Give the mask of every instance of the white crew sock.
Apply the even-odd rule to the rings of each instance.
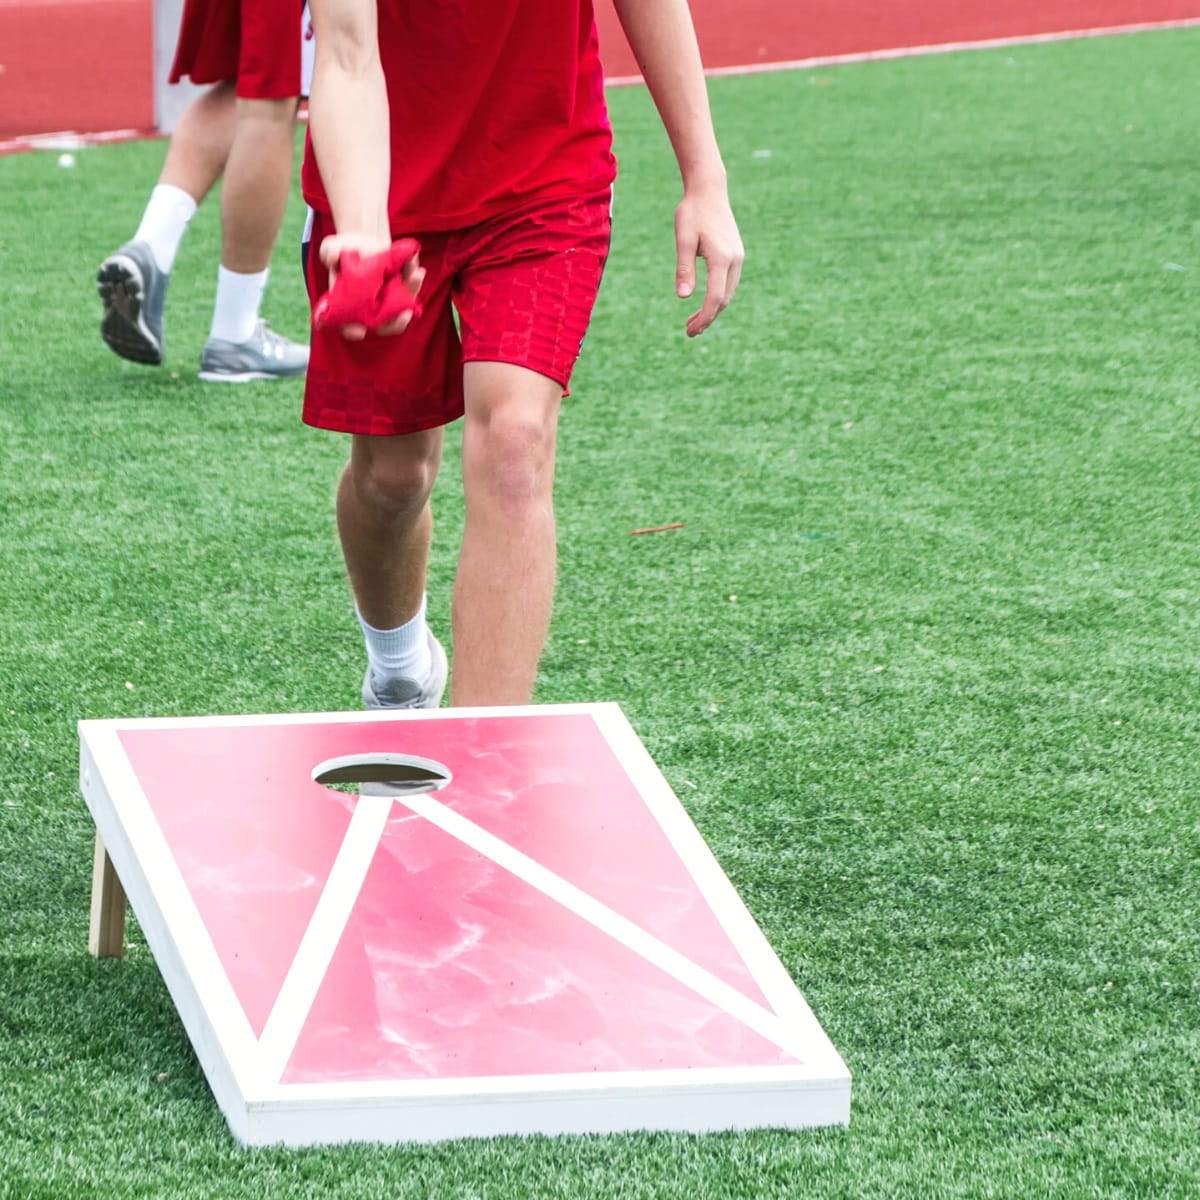
[[[372,676],[377,679],[400,678],[412,679],[422,683],[428,680],[433,666],[432,657],[426,632],[426,605],[424,597],[417,614],[402,626],[389,630],[379,630],[368,624],[355,606],[356,615],[362,629]]]
[[[246,342],[253,334],[258,322],[259,309],[270,269],[250,274],[239,274],[220,265],[210,337],[236,343]]]
[[[134,239],[149,243],[157,266],[165,273],[170,272],[186,229],[197,208],[195,200],[186,191],[172,185],[160,184],[153,189]]]

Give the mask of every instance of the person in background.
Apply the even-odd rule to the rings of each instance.
[[[272,253],[284,215],[292,177],[296,114],[303,93],[302,64],[307,15],[300,0],[186,0],[170,81],[212,85],[188,105],[170,139],[166,160],[133,238],[103,261],[96,280],[103,307],[100,336],[117,355],[138,363],[160,365],[164,358],[164,305],[171,272],[180,243],[197,208],[221,176],[222,248],[210,334],[201,354],[199,378],[210,381],[241,381],[303,375],[308,364],[308,347],[278,335],[259,315]]]
[[[426,566],[433,528],[430,501],[446,424],[461,418],[465,524],[452,601],[453,706],[528,703],[551,616],[556,566],[556,535],[552,493],[558,411],[592,311],[609,247],[614,162],[592,0],[385,0],[311,0],[317,50],[303,182],[314,220],[307,278],[316,316],[303,413],[308,424],[353,435],[337,498],[339,534],[368,655],[362,696],[368,707],[437,707],[447,682],[447,656],[426,622]],[[744,256],[713,128],[697,42],[686,0],[615,0],[618,12],[671,142],[682,178],[682,197],[675,212],[675,291],[685,299],[697,290],[697,260],[707,261],[703,301],[685,325],[689,337],[702,333],[731,301]],[[419,294],[420,312],[372,315],[378,281],[361,263],[391,261],[397,238],[416,239],[420,256],[401,255],[394,276]],[[358,279],[367,280],[338,321],[321,318]]]

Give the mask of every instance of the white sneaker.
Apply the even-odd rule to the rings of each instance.
[[[246,342],[236,343],[210,337],[203,348],[198,379],[206,381],[245,382],[303,375],[307,369],[309,358],[309,347],[293,342],[272,330],[267,322],[260,319],[251,337]]]
[[[434,709],[439,707],[448,680],[448,660],[444,649],[426,625],[426,635],[431,654],[432,664],[429,678],[424,682],[405,677],[374,679],[369,665],[361,688],[364,704],[369,709]]]

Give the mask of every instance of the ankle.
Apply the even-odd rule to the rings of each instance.
[[[403,678],[423,681],[430,675],[433,665],[426,625],[426,604],[423,598],[417,613],[406,622],[396,628],[380,629],[370,624],[363,617],[356,603],[355,610],[363,635],[372,676],[381,680]]]

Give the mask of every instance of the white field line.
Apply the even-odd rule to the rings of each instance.
[[[1014,36],[1003,38],[929,44],[836,55],[758,63],[707,69],[704,74],[711,77],[734,76],[855,64],[975,50],[1014,48],[1026,45],[1186,28],[1200,26],[1200,17],[1172,20]],[[643,83],[642,75],[606,77],[606,86],[627,86]]]
[[[155,130],[144,128],[130,128],[118,130],[88,133],[80,133],[73,131],[61,131],[21,136],[0,140],[0,155],[19,152],[39,150],[76,150],[87,146],[155,137],[159,136]]]

